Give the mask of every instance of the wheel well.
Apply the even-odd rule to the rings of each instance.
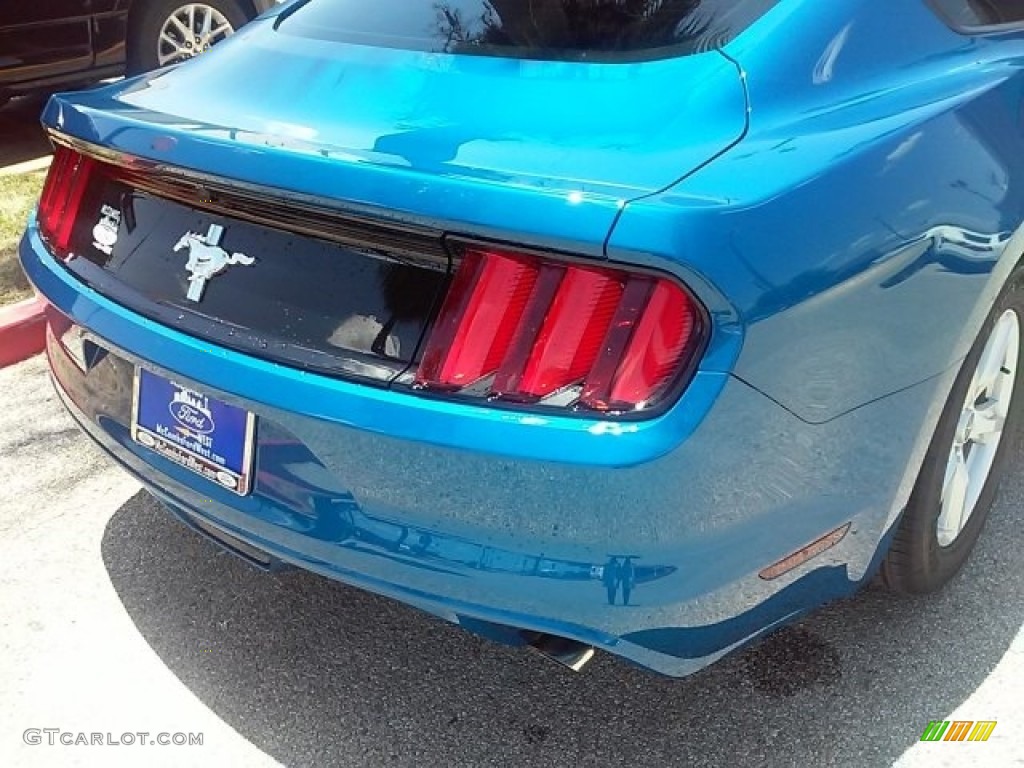
[[[249,16],[250,21],[258,15],[254,3],[250,0],[236,0],[239,4],[243,11],[245,11]]]

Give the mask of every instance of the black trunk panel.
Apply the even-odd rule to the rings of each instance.
[[[419,233],[408,239],[412,247],[401,248],[402,234],[382,229],[379,243],[344,243],[281,228],[297,221],[319,232],[332,231],[331,215],[291,210],[262,199],[256,209],[239,199],[239,217],[231,216],[231,199],[219,196],[217,206],[189,205],[142,190],[124,179],[103,175],[93,181],[84,199],[72,234],[70,268],[100,292],[146,316],[195,336],[299,367],[358,377],[386,384],[412,365],[434,308],[447,286],[451,266],[439,241]],[[206,281],[198,302],[187,298],[191,277],[186,267],[193,244],[173,250],[188,231],[210,244],[239,259]],[[259,223],[270,211],[280,215],[280,221]],[[432,248],[415,248],[426,241]]]

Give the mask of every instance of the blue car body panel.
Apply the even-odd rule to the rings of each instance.
[[[744,68],[751,106],[750,130],[742,143],[693,176],[664,192],[629,204],[608,244],[610,258],[661,264],[680,257],[731,300],[747,340],[733,373],[816,424],[938,374],[964,357],[998,291],[1022,251],[1019,238],[1010,243],[1024,219],[1024,155],[1020,154],[1024,40],[1019,34],[988,40],[967,39],[946,27],[923,2],[901,2],[881,13],[870,3],[852,0],[819,6],[812,3],[783,3],[727,49]],[[780,49],[771,41],[799,29],[802,43]],[[879,40],[900,39],[900,47],[880,49]]]
[[[171,70],[50,101],[43,120],[53,130],[100,147],[198,174],[318,200],[375,218],[664,270],[683,279],[709,311],[713,333],[698,370],[677,403],[656,418],[633,421],[493,409],[311,374],[210,344],[136,314],[81,283],[49,254],[33,220],[21,244],[21,260],[31,280],[52,304],[49,353],[60,393],[85,430],[180,514],[290,563],[409,602],[480,632],[502,625],[576,638],[674,676],[688,673],[818,604],[850,593],[870,578],[909,494],[956,371],[1024,244],[1020,116],[1024,39],[1012,33],[979,40],[951,31],[922,1],[899,0],[882,12],[865,0],[784,0],[722,50],[638,64],[589,64],[454,56],[294,39],[275,29],[279,8],[204,56]],[[244,499],[204,481],[130,441],[124,381],[139,364],[254,412],[259,422],[255,492]],[[773,581],[757,575],[766,567],[849,522],[849,533],[827,552]],[[58,338],[71,322],[111,353],[87,373],[71,363]],[[628,560],[636,578],[631,598],[609,594],[606,574]]]

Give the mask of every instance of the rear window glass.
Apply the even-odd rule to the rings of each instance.
[[[371,0],[308,0],[290,10],[278,28],[292,34],[374,46],[450,53],[560,60],[614,61],[671,57],[709,50],[728,42],[776,4],[777,0]]]

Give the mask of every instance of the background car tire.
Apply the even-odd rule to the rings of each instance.
[[[962,366],[940,419],[919,476],[880,573],[882,583],[894,590],[907,593],[922,594],[936,591],[950,581],[963,566],[974,547],[990,510],[1008,458],[1019,441],[1023,404],[1024,374],[1017,375],[1007,387],[1010,397],[1002,433],[986,478],[966,523],[951,542],[940,543],[939,523],[951,449],[962,428],[962,413],[980,361],[993,332],[1009,311],[1015,314],[1020,330],[1024,331],[1024,268],[1018,267],[1008,282]],[[1018,345],[1018,366],[1024,357]],[[999,375],[1009,375],[1003,366]]]
[[[138,15],[130,21],[127,70],[129,76],[154,69],[174,62],[161,60],[161,35],[170,19],[181,11],[191,6],[212,9],[230,24],[232,32],[236,31],[252,17],[237,0],[154,0],[135,4]],[[211,41],[193,38],[190,42],[197,54],[202,51],[207,43],[218,42],[222,37],[215,35]],[[177,35],[178,28],[172,24],[172,31]]]

